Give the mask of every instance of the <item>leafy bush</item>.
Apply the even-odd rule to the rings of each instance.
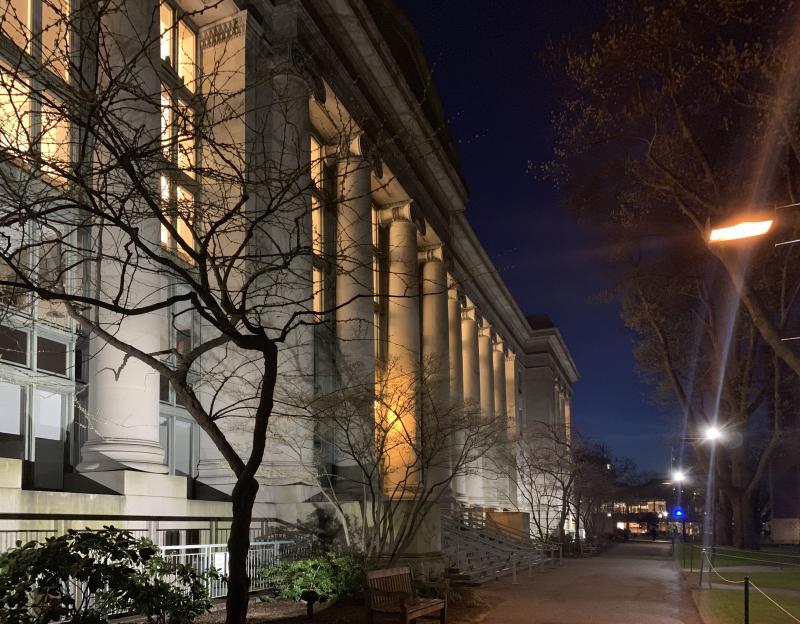
[[[206,588],[206,578],[217,573],[199,574],[190,568],[170,562],[158,555],[157,548],[148,540],[135,538],[130,532],[106,526],[101,531],[69,530],[66,535],[48,538],[44,543],[33,541],[17,546],[0,555],[0,621],[24,624],[41,624],[61,620],[75,624],[105,624],[111,615],[123,612],[135,612],[145,616],[151,624],[185,624],[211,607]]]
[[[324,554],[292,562],[287,562],[275,567],[262,570],[263,574],[276,584],[278,595],[298,601],[302,600],[304,590],[312,590],[318,594],[320,602],[332,599],[336,600],[359,595],[363,590],[364,568],[364,559],[362,555],[350,553],[338,553],[330,551]]]

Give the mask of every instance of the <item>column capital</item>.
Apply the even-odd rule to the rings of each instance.
[[[492,329],[489,323],[485,319],[481,319],[479,323],[479,337],[488,337],[491,342],[492,336]]]
[[[425,224],[421,214],[414,201],[410,198],[391,204],[384,205],[378,209],[378,218],[379,224],[383,226],[388,225],[394,222],[409,222],[417,226],[421,234],[425,234]]]
[[[495,333],[494,337],[493,346],[494,350],[498,352],[504,353],[505,349],[504,341],[499,335]]]
[[[516,360],[516,354],[512,351],[507,351],[506,354],[506,361],[509,362],[514,363]]]
[[[273,79],[280,76],[289,77],[301,80],[305,83],[309,96],[313,96],[319,103],[324,103],[326,99],[325,84],[311,61],[312,56],[306,51],[302,45],[293,38],[275,45],[271,50],[271,70]]]
[[[468,305],[462,304],[461,315],[462,320],[469,320],[477,323],[477,308],[473,305]]]
[[[445,258],[443,245],[439,244],[426,247],[418,251],[418,259],[419,263],[436,262],[444,263]]]

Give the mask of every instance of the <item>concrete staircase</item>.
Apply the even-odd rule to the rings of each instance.
[[[560,555],[560,549],[538,543],[523,533],[495,523],[482,512],[465,509],[455,511],[442,512],[442,539],[443,551],[448,564],[448,576],[452,582],[467,584],[479,584],[505,576],[526,571],[530,571],[537,566],[542,567],[549,561],[554,562]]]

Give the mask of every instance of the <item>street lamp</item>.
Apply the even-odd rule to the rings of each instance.
[[[723,437],[723,433],[720,428],[715,425],[709,425],[705,430],[704,435],[704,439],[713,442]]]
[[[683,482],[686,478],[686,477],[685,473],[681,470],[678,469],[673,472],[672,476],[672,480],[677,483],[679,484]]]
[[[764,235],[771,229],[774,219],[764,219],[766,220],[748,221],[743,221],[729,226],[711,229],[709,236],[709,243],[718,243],[751,238]]]

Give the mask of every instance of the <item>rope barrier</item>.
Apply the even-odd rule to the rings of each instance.
[[[752,587],[756,590],[777,608],[794,621],[800,624],[800,620],[760,588],[751,581],[749,577],[741,581],[736,581],[723,577],[713,565],[708,557],[708,553],[705,549],[702,551],[705,559],[709,566],[709,570],[713,572],[726,583],[737,585],[743,585]]]
[[[800,567],[800,563],[780,562],[772,560],[761,559],[746,557],[737,556],[726,553],[721,553],[721,556],[736,559],[747,561],[753,561],[763,563],[768,563],[777,566],[785,566]]]
[[[800,623],[800,620],[782,606],[762,590],[751,581],[749,585],[755,589],[775,606],[789,617],[795,622]]]

